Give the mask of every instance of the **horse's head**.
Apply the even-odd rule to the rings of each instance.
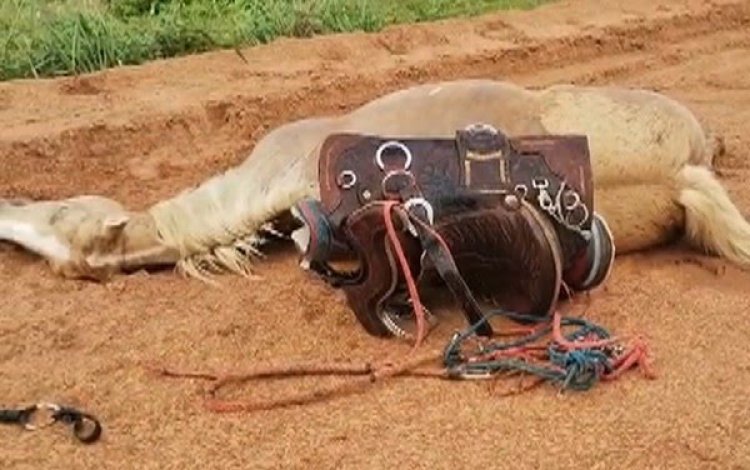
[[[16,244],[45,258],[56,272],[65,277],[104,280],[127,265],[127,261],[135,256],[142,258],[146,252],[153,253],[164,248],[159,246],[153,222],[147,214],[127,212],[118,202],[99,196],[81,196],[68,199],[50,201],[0,200],[0,239]]]

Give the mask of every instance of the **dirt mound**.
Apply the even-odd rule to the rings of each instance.
[[[101,416],[106,429],[102,442],[92,447],[75,446],[62,430],[23,434],[12,428],[0,428],[6,446],[0,460],[2,468],[56,468],[70,461],[89,467],[186,468],[202,467],[309,468],[475,467],[570,468],[750,468],[749,356],[743,348],[750,338],[750,324],[742,318],[750,306],[748,273],[679,247],[619,258],[607,288],[572,308],[616,332],[646,332],[657,359],[658,381],[645,381],[636,373],[583,394],[558,395],[548,386],[514,397],[498,397],[487,384],[400,379],[362,394],[312,406],[247,415],[214,415],[199,406],[200,383],[164,380],[146,373],[143,362],[207,368],[236,368],[274,359],[365,359],[406,348],[368,337],[336,294],[298,269],[290,249],[274,253],[258,268],[262,281],[222,277],[221,289],[166,273],[125,275],[106,285],[59,280],[34,257],[0,246],[0,339],[0,391],[9,406],[47,398],[81,405]],[[304,40],[281,40],[264,47],[206,54],[71,78],[0,83],[0,190],[2,196],[55,197],[101,192],[138,209],[241,161],[257,139],[271,127],[293,119],[344,111],[383,93],[424,81],[474,77],[503,78],[534,87],[561,82],[639,86],[659,90],[686,103],[725,139],[726,153],[716,165],[735,202],[750,208],[749,167],[750,135],[750,1],[646,1],[582,0],[562,2],[530,12],[509,12],[471,20],[398,27],[373,35],[348,34]],[[245,386],[234,394],[282,394],[313,385],[310,381]],[[453,314],[431,338],[429,346],[440,346],[462,318]]]

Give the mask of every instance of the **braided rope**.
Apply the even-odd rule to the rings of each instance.
[[[532,374],[543,380],[561,384],[561,389],[588,390],[601,380],[613,380],[634,365],[640,366],[645,376],[649,378],[655,377],[648,348],[644,341],[638,337],[628,348],[618,344],[603,327],[581,318],[563,317],[557,311],[551,320],[525,315],[521,315],[498,308],[488,313],[481,321],[485,322],[496,316],[503,316],[512,320],[541,323],[522,338],[509,342],[483,341],[473,350],[465,350],[465,344],[479,325],[474,325],[463,332],[455,335],[444,351],[443,362],[448,371],[448,375],[455,378],[489,378],[499,372],[516,371]],[[562,326],[577,326],[578,329],[566,335],[562,334]],[[551,335],[552,339],[539,345],[541,339]]]

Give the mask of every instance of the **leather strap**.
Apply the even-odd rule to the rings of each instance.
[[[404,210],[414,227],[423,250],[431,260],[439,274],[451,291],[454,297],[460,304],[465,315],[471,327],[483,320],[484,314],[482,310],[460,272],[448,247],[443,240],[431,227],[431,215],[427,213],[427,205],[416,205]],[[397,190],[400,200],[407,205],[411,201],[424,200],[422,192],[415,186],[413,177],[404,182]],[[479,335],[491,337],[493,333],[493,328],[486,321],[476,329]]]
[[[419,218],[407,212],[416,230],[423,249],[430,258],[439,274],[460,304],[465,315],[471,326],[477,325],[485,316],[467,284],[459,272],[452,255],[442,239],[424,222]],[[483,322],[475,331],[480,335],[489,337],[493,336],[493,330],[489,323]]]

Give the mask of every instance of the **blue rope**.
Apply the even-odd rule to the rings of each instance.
[[[549,317],[543,317],[520,314],[501,309],[496,309],[489,312],[478,322],[460,333],[456,333],[444,350],[443,362],[452,378],[489,377],[500,372],[517,371],[529,373],[548,381],[559,384],[562,389],[587,390],[597,384],[602,375],[613,370],[612,361],[613,351],[611,347],[590,348],[567,351],[554,341],[548,342],[546,355],[550,366],[535,364],[516,358],[506,358],[469,362],[470,357],[463,355],[462,346],[466,339],[474,335],[479,327],[493,317],[502,316],[518,322],[539,323],[549,321]],[[605,328],[581,318],[573,317],[561,317],[561,326],[578,326],[576,330],[564,336],[570,342],[592,335],[601,340],[610,338],[610,334]],[[476,352],[477,356],[524,346],[539,340],[553,332],[551,323],[533,334],[508,342],[496,342],[483,346]]]

